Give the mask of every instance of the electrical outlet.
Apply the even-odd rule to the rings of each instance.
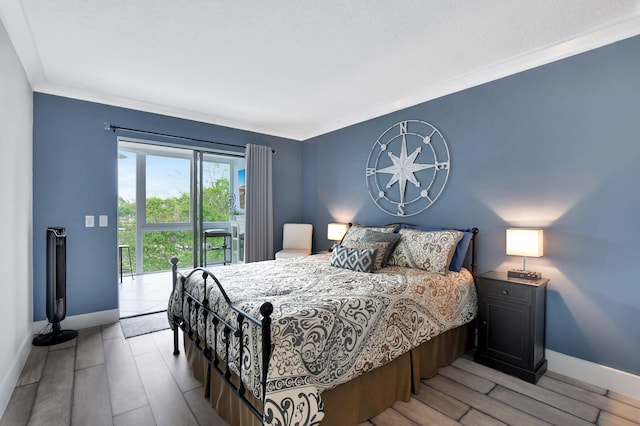
[[[85,218],[85,227],[94,227],[94,216],[92,215],[86,215]]]
[[[102,227],[107,227],[108,225],[108,215],[99,215],[99,226]]]

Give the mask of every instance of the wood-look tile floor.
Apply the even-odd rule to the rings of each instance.
[[[119,308],[121,318],[159,311],[167,309],[167,302],[172,290],[172,278],[170,270],[165,272],[153,273],[131,276],[127,275],[123,277],[123,282],[118,284]]]
[[[167,309],[167,302],[170,296],[172,289],[172,272],[166,271],[136,275],[124,275],[122,283],[118,282],[118,292],[120,317],[122,318],[161,311]],[[218,264],[209,264],[207,268],[218,267],[224,267],[224,265]],[[190,268],[180,269],[181,272],[189,272]]]
[[[80,330],[78,338],[66,343],[50,347],[33,347],[0,425],[226,425],[211,408],[203,396],[202,385],[192,377],[183,354],[177,357],[172,356],[172,333],[167,330],[128,339],[123,338],[119,323],[106,326]],[[360,426],[447,425],[540,425],[544,424],[567,425],[589,424],[610,425],[640,425],[640,401],[597,387],[549,372],[533,385],[475,363],[465,356],[441,370],[435,377],[422,381],[420,393],[413,396],[409,402],[400,402]]]

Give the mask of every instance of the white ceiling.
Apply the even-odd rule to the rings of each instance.
[[[34,91],[55,94],[202,121],[302,140],[622,39],[640,34],[640,0],[268,0],[0,0],[0,16],[22,61]]]

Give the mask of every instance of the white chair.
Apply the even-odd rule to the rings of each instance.
[[[285,223],[283,230],[283,249],[275,254],[275,258],[279,259],[311,255],[312,245],[312,239],[313,225],[309,224]]]

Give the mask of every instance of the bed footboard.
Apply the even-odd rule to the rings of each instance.
[[[243,352],[252,348],[244,343],[247,330],[251,327],[258,327],[261,331],[260,347],[262,354],[262,363],[259,367],[259,375],[262,394],[260,399],[264,405],[265,400],[268,368],[272,351],[271,332],[271,315],[273,311],[272,303],[266,302],[260,306],[261,320],[250,315],[233,305],[226,292],[214,274],[202,268],[196,268],[185,276],[177,271],[178,258],[171,259],[172,267],[173,293],[180,291],[183,310],[181,318],[172,314],[173,329],[174,355],[179,355],[178,328],[182,329],[185,335],[204,356],[215,372],[226,382],[229,387],[243,402],[258,419],[262,420],[262,412],[246,396],[247,389],[241,379],[236,386],[232,378],[232,371],[229,364],[235,365],[238,371],[238,377],[242,379],[245,355]],[[206,283],[215,283],[220,293],[234,317],[232,322],[220,312],[215,312],[210,306],[204,290],[202,300],[188,292],[184,285],[187,279],[194,274],[201,274],[206,288]],[[213,336],[206,336],[208,327],[204,327],[204,337],[190,326],[188,320],[193,312],[200,312],[204,325],[209,321],[213,324],[212,331]],[[230,351],[235,341],[238,349],[235,360],[229,360]],[[218,337],[220,332],[224,336],[222,347],[218,347]],[[213,348],[209,347],[208,341],[213,342]],[[181,279],[180,290],[176,290]],[[218,354],[225,354],[223,358]],[[185,311],[185,301],[187,307]]]

